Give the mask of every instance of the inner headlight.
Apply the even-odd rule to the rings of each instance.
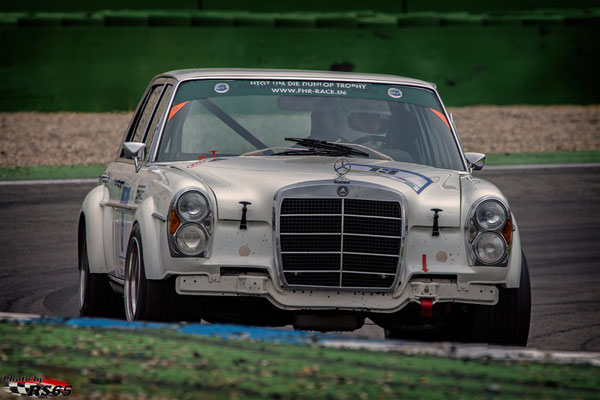
[[[475,212],[475,218],[479,226],[486,230],[496,230],[504,226],[507,218],[507,214],[503,206],[498,202],[494,200],[486,200],[478,206]]]
[[[493,264],[499,262],[504,257],[505,251],[505,243],[501,236],[495,233],[489,232],[484,232],[478,236],[474,243],[475,256],[482,262],[486,264]]]
[[[199,225],[193,224],[186,224],[179,229],[176,234],[176,242],[179,249],[186,255],[194,255],[199,253],[205,249],[208,241],[208,237],[206,233]]]
[[[198,192],[190,191],[181,196],[177,203],[177,209],[180,215],[187,221],[198,221],[205,217],[208,213],[209,209],[208,201],[203,195]]]

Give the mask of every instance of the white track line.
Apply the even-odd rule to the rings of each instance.
[[[0,320],[4,319],[15,320],[19,320],[26,321],[36,319],[44,317],[43,316],[39,314],[13,313],[7,312],[0,312]]]
[[[591,352],[539,350],[532,348],[522,348],[508,347],[480,344],[469,344],[442,342],[436,343],[389,341],[332,340],[325,339],[318,342],[321,346],[327,347],[349,349],[364,349],[374,351],[392,352],[411,355],[420,355],[462,359],[486,359],[512,361],[530,361],[542,363],[563,364],[586,364],[598,367],[600,363],[600,352]]]
[[[482,171],[493,170],[515,170],[544,169],[550,169],[573,168],[579,168],[600,167],[600,163],[562,163],[560,164],[537,164],[515,165],[510,165],[488,166],[484,167]]]

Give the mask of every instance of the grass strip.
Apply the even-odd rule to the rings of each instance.
[[[576,163],[600,163],[600,150],[592,151],[571,151],[549,152],[535,152],[513,153],[489,154],[486,158],[486,165],[494,166],[499,165],[512,165],[545,164]]]
[[[509,153],[495,154],[488,154],[486,160],[486,165],[492,166],[501,165],[512,165],[574,163],[600,163],[600,150],[593,151],[548,152]],[[99,164],[92,165],[42,166],[4,167],[0,168],[0,180],[17,180],[50,179],[91,178],[97,178],[106,166]]]
[[[234,339],[224,339],[186,335],[167,329],[129,331],[125,330],[66,327],[62,325],[25,324],[2,322],[0,326],[0,358],[4,375],[21,376],[42,376],[66,381],[73,385],[73,393],[75,398],[118,398],[132,396],[158,398],[189,398],[216,399],[223,398],[280,399],[304,398],[333,400],[338,399],[420,398],[435,399],[517,399],[560,398],[594,399],[600,397],[600,368],[586,365],[562,365],[526,362],[503,362],[484,360],[462,360],[366,351],[324,348],[317,345],[298,345]]]
[[[81,165],[51,166],[34,166],[12,167],[4,167],[0,168],[0,180],[22,180],[45,179],[63,179],[86,178],[97,178],[105,168],[105,165],[98,165],[94,164],[85,166]]]

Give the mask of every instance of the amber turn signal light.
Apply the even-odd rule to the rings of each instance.
[[[509,245],[511,244],[512,232],[512,224],[510,219],[508,219],[505,224],[502,230],[502,234],[505,239],[506,243]]]
[[[177,215],[176,211],[173,209],[171,212],[169,220],[169,231],[171,235],[174,235],[178,228],[181,224],[179,217]]]

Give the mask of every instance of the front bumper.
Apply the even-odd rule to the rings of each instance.
[[[282,290],[275,287],[270,277],[265,274],[250,274],[213,276],[205,275],[189,275],[176,277],[176,292],[182,295],[233,296],[256,296],[265,297],[278,308],[286,310],[337,310],[379,312],[394,312],[401,309],[411,302],[419,302],[424,299],[431,300],[433,304],[440,302],[455,302],[476,304],[493,305],[497,303],[498,297],[498,288],[494,285],[471,284],[464,288],[460,288],[456,281],[446,279],[424,278],[415,278],[408,283],[400,294],[363,292],[357,291],[348,292],[313,289]]]

